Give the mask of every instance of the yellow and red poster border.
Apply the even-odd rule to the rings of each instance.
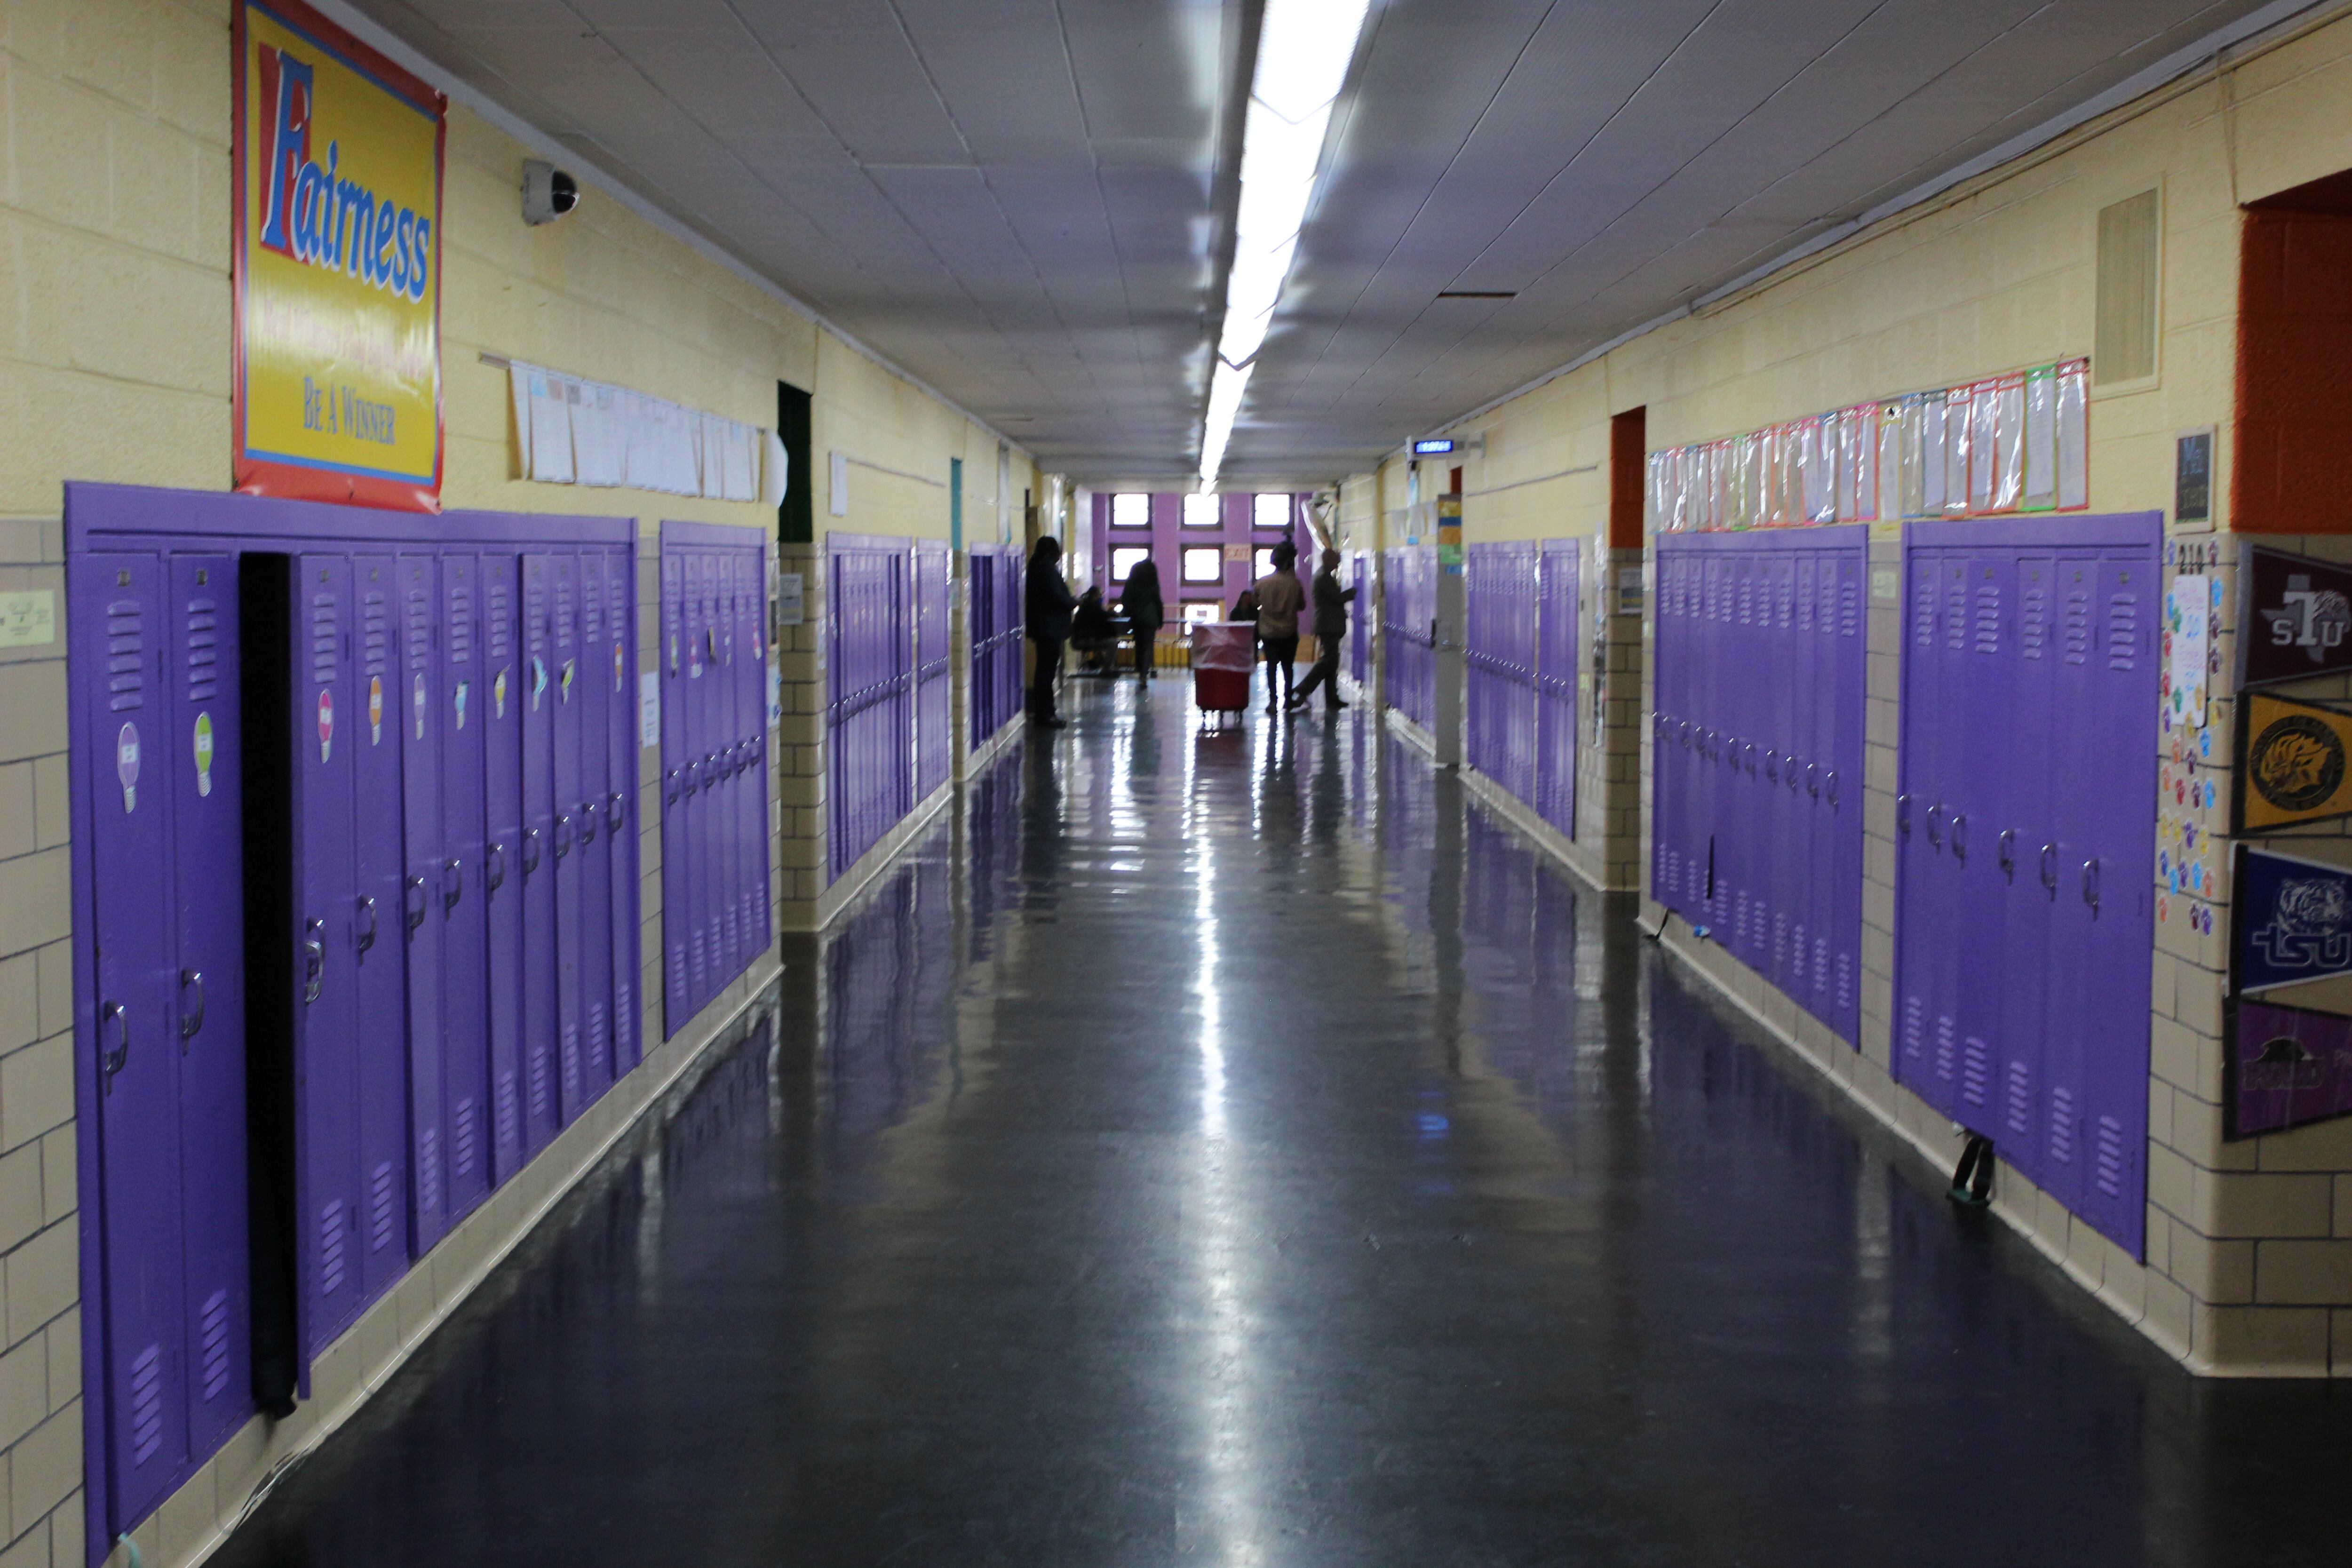
[[[446,186],[446,96],[299,0],[237,0],[232,18],[232,488],[238,492],[296,499],[348,502],[396,510],[438,511],[446,453],[445,390],[436,374],[433,469],[429,481],[321,462],[292,461],[277,455],[253,453],[247,443],[248,372],[245,329],[250,268],[247,232],[252,127],[248,93],[248,12],[257,10],[339,58],[341,63],[408,103],[435,122],[433,262],[429,282],[436,361],[439,351],[442,209]]]

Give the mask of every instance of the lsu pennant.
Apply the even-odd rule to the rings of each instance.
[[[243,0],[236,14],[234,473],[241,491],[437,510],[443,445],[438,328],[440,233],[446,102],[438,93],[295,0]]]

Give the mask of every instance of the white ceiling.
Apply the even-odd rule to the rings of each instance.
[[[1187,480],[1194,466],[1230,206],[1234,102],[1256,7],[1246,0],[350,0],[356,9],[1034,450],[1047,466],[1086,479]],[[1232,443],[1227,476],[1316,479],[1336,475],[2054,117],[2251,12],[2263,0],[1379,0],[1328,148],[1325,181]],[[1509,300],[1438,300],[1444,289],[1516,290]]]

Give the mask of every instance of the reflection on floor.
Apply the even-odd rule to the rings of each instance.
[[[1637,935],[1626,907],[1580,889],[1357,710],[1209,732],[1169,683],[1078,687],[1064,737],[1030,740],[823,940],[794,950],[780,1025],[748,1040],[609,1164],[362,1417],[286,1479],[215,1560],[227,1564],[2307,1564],[2341,1561],[2351,1517],[2352,1405],[2322,1385],[2193,1384],[2009,1236],[1947,1205],[1936,1181],[1694,988]]]

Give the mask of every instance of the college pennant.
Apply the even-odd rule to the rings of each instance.
[[[2239,729],[2241,787],[2236,793],[2234,829],[2240,833],[2261,833],[2293,825],[2352,815],[2352,769],[2347,769],[2347,753],[2352,752],[2352,713],[2251,691],[2242,697],[2244,710]]]
[[[2236,1139],[2352,1113],[2352,869],[2238,845],[2233,882],[2224,1079],[2225,1137]]]
[[[2352,566],[2253,545],[2246,559],[2241,689],[2284,683],[2352,669]]]

